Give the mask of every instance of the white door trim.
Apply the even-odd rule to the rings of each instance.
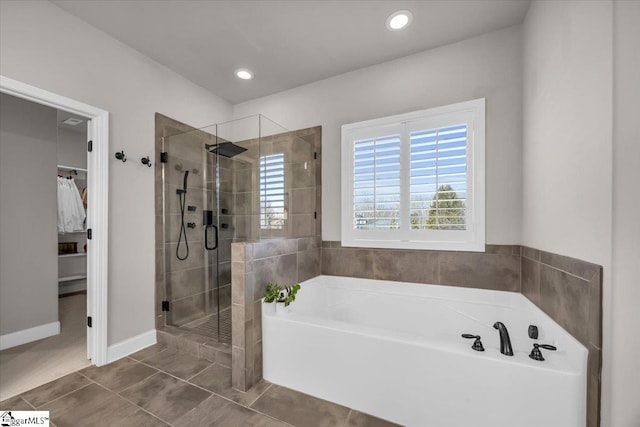
[[[88,192],[89,196],[88,211],[88,228],[92,229],[92,239],[88,240],[87,259],[87,314],[92,317],[92,328],[87,328],[87,354],[94,365],[101,366],[107,363],[107,313],[108,296],[107,292],[108,276],[108,223],[109,141],[108,137],[109,123],[109,112],[27,84],[4,76],[0,76],[0,92],[88,118],[88,139],[92,141],[93,150],[88,156]]]

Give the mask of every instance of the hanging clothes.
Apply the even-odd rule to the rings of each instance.
[[[84,231],[84,222],[86,218],[86,214],[80,194],[73,178],[69,179],[61,177],[57,177],[57,184],[58,208],[58,233],[80,231]]]
[[[81,193],[81,194],[83,205],[83,206],[86,210],[88,205],[87,202],[87,197],[88,199],[87,191],[87,187],[84,187]]]

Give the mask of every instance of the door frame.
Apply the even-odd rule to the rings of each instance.
[[[108,230],[109,140],[109,112],[1,75],[0,76],[0,92],[87,118],[88,122],[87,137],[92,143],[92,150],[87,157],[87,187],[90,200],[87,210],[87,228],[92,229],[92,239],[87,241],[87,314],[92,320],[92,327],[87,327],[87,356],[94,365],[101,366],[107,363],[108,299],[107,287],[108,283]]]

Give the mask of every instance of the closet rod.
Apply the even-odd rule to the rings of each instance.
[[[74,170],[78,171],[87,172],[87,169],[75,167],[68,166],[62,165],[57,165],[57,168],[63,170]]]

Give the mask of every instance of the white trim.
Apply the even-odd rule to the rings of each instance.
[[[358,122],[342,126],[342,161],[341,167],[342,211],[341,238],[343,246],[439,250],[472,251],[483,252],[485,248],[485,205],[484,174],[485,98],[387,117]],[[467,219],[467,229],[463,231],[437,230],[414,230],[410,229],[409,203],[408,144],[410,131],[438,128],[466,122],[469,131],[467,138]],[[354,228],[353,197],[353,149],[355,141],[386,135],[390,132],[401,135],[401,169],[400,228],[396,230],[359,230]]]
[[[91,359],[93,364],[101,366],[107,363],[107,312],[108,296],[107,292],[108,274],[108,233],[109,135],[109,112],[21,82],[4,76],[0,76],[0,92],[81,116],[88,119],[88,139],[93,141],[93,152],[88,154],[88,188],[90,200],[88,207],[88,228],[92,228],[93,238],[88,241],[87,266],[87,316],[92,316],[93,328],[87,328],[87,357]]]
[[[46,338],[60,334],[60,322],[58,321],[45,324],[7,334],[0,336],[0,350],[3,350]]]
[[[107,364],[117,360],[141,350],[154,344],[157,342],[157,333],[155,329],[153,329],[146,332],[107,347]]]

